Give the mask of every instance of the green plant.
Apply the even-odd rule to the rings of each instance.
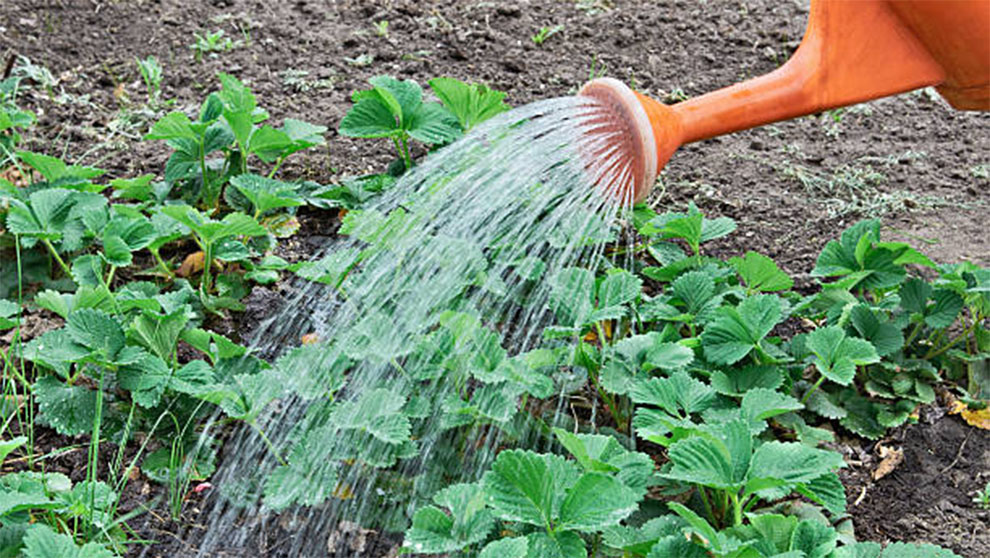
[[[390,23],[386,20],[381,20],[373,23],[374,30],[377,36],[383,38],[388,39],[389,35],[388,28]]]
[[[193,34],[195,41],[188,47],[194,52],[194,58],[196,62],[201,62],[204,54],[209,54],[214,57],[218,53],[236,49],[243,45],[243,40],[234,40],[225,36],[224,30],[219,30],[202,34],[194,32]]]
[[[0,170],[8,165],[15,162],[14,153],[22,138],[21,133],[34,124],[36,119],[33,112],[17,108],[16,102],[20,89],[20,77],[11,77],[0,81]]]
[[[287,157],[302,150],[324,144],[323,134],[327,128],[292,119],[286,119],[280,129],[263,123],[268,117],[267,112],[257,106],[257,102],[250,90],[234,77],[221,73],[219,77],[223,87],[221,91],[209,95],[201,107],[198,119],[193,122],[181,111],[172,111],[156,122],[145,139],[164,140],[175,150],[165,167],[165,182],[177,189],[189,203],[199,202],[200,207],[216,212],[226,185],[232,178],[249,171],[249,158],[252,154],[265,164],[274,164],[266,177],[271,178],[278,172]],[[222,156],[216,159],[207,159],[214,152]]]
[[[506,93],[490,89],[482,84],[469,84],[453,78],[441,77],[429,80],[429,85],[441,102],[457,119],[463,131],[467,132],[482,122],[496,115],[506,111],[510,108],[504,101]]]
[[[144,82],[147,94],[147,101],[148,105],[154,107],[159,105],[161,101],[161,86],[163,75],[163,68],[155,56],[149,56],[144,59],[134,59],[137,65],[143,82]]]
[[[988,482],[982,490],[978,490],[972,500],[973,503],[983,510],[990,510],[990,482]]]
[[[555,25],[553,26],[545,26],[540,28],[535,34],[530,37],[531,41],[538,46],[540,46],[552,36],[564,30],[564,25]]]
[[[388,76],[376,76],[369,80],[373,89],[355,92],[351,97],[355,104],[342,119],[339,128],[341,134],[353,137],[368,138],[390,138],[407,170],[414,164],[408,146],[410,138],[435,146],[448,143],[460,136],[461,130],[455,118],[442,104],[422,101],[422,88],[413,80],[400,81]]]

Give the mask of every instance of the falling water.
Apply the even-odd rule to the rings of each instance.
[[[562,408],[566,393],[583,383],[581,376],[564,382],[569,367],[551,367],[556,396],[515,414],[497,406],[502,397],[515,402],[526,397],[508,383],[487,385],[441,366],[431,354],[456,354],[465,340],[457,338],[458,324],[476,322],[490,333],[475,333],[477,343],[499,343],[509,356],[540,346],[545,326],[553,322],[547,305],[554,271],[572,265],[600,265],[618,207],[629,203],[616,194],[632,173],[620,148],[623,132],[601,126],[605,109],[589,98],[575,97],[538,102],[502,114],[429,157],[353,218],[348,235],[336,238],[307,264],[309,275],[322,275],[324,283],[299,280],[291,288],[294,298],[252,336],[254,354],[284,355],[274,368],[239,378],[249,401],[274,399],[254,421],[255,428],[240,427],[226,443],[220,468],[211,480],[217,488],[200,519],[204,527],[199,556],[258,556],[261,536],[275,523],[294,534],[277,542],[277,556],[325,556],[328,536],[345,521],[384,531],[402,532],[415,509],[446,484],[476,481],[493,459],[497,447],[521,443],[544,448],[546,437],[533,424],[554,424],[572,411]],[[347,428],[372,407],[377,417],[373,428]],[[477,409],[457,415],[458,402],[469,395],[486,420],[476,421]],[[342,546],[334,556],[378,556]],[[295,349],[304,333],[314,333],[319,343]],[[412,417],[411,427],[393,413],[399,408]],[[383,438],[408,435],[405,443],[386,443]],[[469,369],[478,353],[462,355]],[[483,393],[497,394],[487,409]],[[275,511],[292,501],[305,504]],[[588,152],[598,154],[590,166]]]

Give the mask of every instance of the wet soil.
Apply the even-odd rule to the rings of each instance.
[[[372,76],[386,73],[423,82],[441,74],[484,83],[506,91],[511,105],[572,93],[591,76],[609,75],[670,103],[774,70],[794,51],[803,33],[808,0],[677,0],[660,3],[617,0],[464,2],[460,1],[302,0],[279,2],[228,0],[185,2],[177,0],[6,0],[0,4],[0,70],[17,54],[49,69],[56,80],[50,94],[35,86],[23,99],[40,119],[25,148],[65,156],[70,162],[106,167],[110,178],[162,172],[168,152],[159,142],[139,142],[151,121],[140,117],[145,94],[134,60],[154,54],[164,65],[163,97],[189,113],[218,85],[215,74],[223,70],[246,81],[276,123],[289,116],[329,126],[328,147],[290,157],[283,175],[329,182],[350,174],[382,171],[393,156],[388,143],[339,137],[334,130],[350,106],[349,96]],[[938,262],[972,261],[990,266],[990,237],[984,225],[990,202],[990,115],[954,111],[932,91],[921,91],[685,146],[670,161],[651,200],[657,208],[682,208],[693,201],[709,216],[729,215],[739,223],[737,233],[706,248],[721,257],[754,250],[770,255],[802,285],[824,243],[864,216],[882,215],[889,238],[910,240]],[[965,429],[952,417],[902,430],[906,459],[899,470],[875,483],[851,484],[852,502],[865,485],[867,495],[851,507],[861,536],[881,540],[927,540],[946,543],[968,557],[986,541],[987,517],[973,514],[965,492],[987,479],[987,433]],[[152,520],[143,534],[163,543],[146,548],[146,556],[177,556],[193,550],[173,537],[181,525],[196,532],[195,505],[180,524]],[[323,212],[303,213],[301,233],[289,241],[294,254],[312,253],[330,236],[334,217]],[[190,45],[198,34],[220,30],[244,45],[194,61]],[[276,295],[262,291],[252,294],[246,318],[227,327],[242,332],[252,329]],[[564,26],[540,46],[530,39],[542,26]],[[258,548],[249,555],[278,555],[272,547]],[[373,26],[388,20],[387,36],[378,35]],[[953,464],[962,437],[969,440]]]
[[[858,538],[883,542],[909,540],[942,545],[967,558],[990,556],[990,509],[982,509],[973,502],[974,495],[990,481],[990,435],[985,431],[970,427],[957,416],[948,416],[941,407],[924,408],[920,423],[897,429],[876,444],[850,444],[849,467],[840,474],[846,487],[849,508]],[[877,454],[882,446],[903,454],[903,460],[888,474],[874,481],[875,472],[882,461]]]

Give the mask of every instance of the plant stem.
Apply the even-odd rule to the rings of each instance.
[[[982,322],[981,320],[977,320],[956,337],[952,339],[946,344],[940,348],[936,349],[934,346],[923,358],[925,360],[929,360],[938,356],[939,356],[963,340],[968,338],[973,332],[977,324]]]
[[[59,265],[63,271],[68,277],[72,277],[70,268],[69,268],[48,239],[43,239],[43,243],[47,248]]]
[[[174,280],[175,276],[164,261],[160,254],[159,250],[155,249],[150,251],[158,264],[166,274],[170,281]]]
[[[823,382],[825,380],[825,376],[821,376],[816,382],[801,399],[801,403],[804,405],[812,393],[816,391]]]
[[[280,465],[287,466],[287,463],[276,449],[264,431],[258,426],[256,421],[254,419],[248,423],[260,436],[262,440],[271,453],[275,456]]]
[[[738,494],[733,492],[728,495],[732,499],[733,509],[733,516],[734,526],[739,526],[742,522],[742,509],[739,498]]]
[[[286,158],[284,155],[277,160],[275,166],[269,174],[267,178],[272,179],[276,173],[280,168],[284,162]]]

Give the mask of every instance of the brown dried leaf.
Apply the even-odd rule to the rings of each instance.
[[[880,445],[878,452],[881,460],[877,467],[872,474],[873,480],[878,480],[888,475],[892,472],[903,462],[904,458],[903,450],[899,448],[892,448]]]
[[[175,274],[180,277],[186,278],[203,270],[204,266],[204,252],[200,251],[197,251],[186,256],[181,265],[176,271]]]
[[[952,402],[949,412],[951,414],[960,414],[965,421],[971,426],[982,429],[990,430],[990,405],[979,410],[970,409],[969,406],[962,402],[957,400]]]

